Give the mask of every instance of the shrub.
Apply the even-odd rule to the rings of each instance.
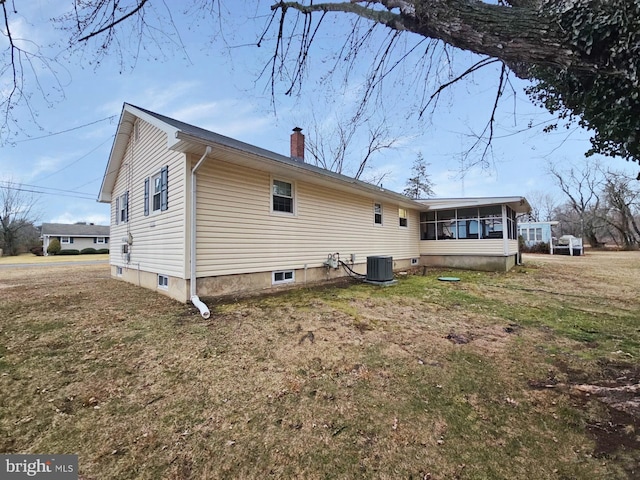
[[[96,252],[98,254],[109,254],[109,250],[108,248],[104,248],[102,249],[97,249]]]
[[[61,248],[60,241],[56,238],[55,238],[50,241],[48,248],[47,246],[47,253],[50,254],[54,255],[58,254],[61,250]]]
[[[63,250],[60,250],[58,254],[59,255],[78,255],[80,254],[79,250],[75,249],[67,249]]]
[[[529,247],[525,246],[523,248],[521,251],[524,253],[545,254],[549,254],[550,252],[550,248],[548,243],[544,242],[539,242]]]
[[[42,245],[38,246],[35,246],[31,248],[30,247],[30,252],[35,255],[38,256],[42,256],[44,255],[44,251]]]
[[[96,254],[97,252],[95,248],[89,247],[90,248],[85,248],[80,251],[80,254]]]

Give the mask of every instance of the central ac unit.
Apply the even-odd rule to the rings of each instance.
[[[366,281],[376,283],[391,282],[394,280],[393,271],[393,258],[390,256],[369,256],[367,259],[367,266]]]

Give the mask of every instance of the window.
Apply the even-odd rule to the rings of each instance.
[[[151,213],[157,213],[168,209],[168,166],[164,166],[158,173],[151,177],[146,177],[144,184],[144,215],[147,216]]]
[[[272,183],[272,212],[280,212],[293,214],[294,212],[293,184],[288,182],[274,179]]]
[[[377,225],[382,225],[382,204],[378,203],[374,203],[374,224]]]
[[[542,240],[542,228],[540,227],[532,227],[530,228],[529,229],[528,236],[528,240],[534,242],[541,242]]]
[[[518,228],[519,234],[525,242],[528,241],[528,230],[529,229],[523,228],[519,226]]]
[[[116,198],[116,224],[128,222],[129,198],[129,192],[127,191],[120,196]]]
[[[119,266],[116,266],[116,275],[120,277],[123,275],[123,268]]]
[[[498,205],[482,207],[479,210],[480,220],[481,238],[503,239],[502,209],[502,206]]]
[[[60,243],[63,244],[69,244],[73,243],[73,238],[71,237],[61,237],[60,239]]]
[[[509,206],[505,206],[506,211],[507,223],[507,237],[510,239],[517,239],[517,215],[515,211]]]
[[[456,210],[443,210],[441,211],[425,212],[421,213],[421,240],[443,240],[456,238]]]
[[[421,240],[477,239],[503,239],[503,221],[501,204],[477,208],[465,208],[446,210],[424,212],[420,214],[420,220]],[[511,232],[512,223],[509,223],[509,235],[517,235],[517,231]]]
[[[162,187],[161,184],[161,178],[159,174],[152,178],[153,191],[152,194],[152,211],[154,212],[160,210],[160,204]]]
[[[94,243],[99,244],[105,244],[106,242],[106,238],[104,237],[96,237]]]
[[[168,276],[160,274],[158,274],[158,288],[163,289],[168,289]]]
[[[288,270],[286,271],[277,271],[273,272],[272,279],[272,284],[279,284],[290,283],[294,282],[294,270]]]
[[[402,227],[408,227],[407,211],[406,209],[400,208],[398,209],[399,219],[399,226]]]

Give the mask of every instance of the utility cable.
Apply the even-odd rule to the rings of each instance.
[[[65,190],[53,191],[49,192],[40,190],[27,189],[16,186],[11,186],[8,184],[0,186],[0,188],[5,188],[11,190],[28,193],[34,193],[48,195],[52,195],[68,197],[77,198],[87,200],[95,200],[95,197],[89,194],[83,194],[79,192],[70,192]],[[46,187],[34,187],[37,188],[48,188]],[[56,188],[51,190],[57,190]]]
[[[48,138],[80,129],[108,120],[110,121],[118,117],[118,115],[113,115],[95,121],[57,132],[53,132],[48,134],[36,137],[32,137],[24,139],[10,142],[14,144]]]

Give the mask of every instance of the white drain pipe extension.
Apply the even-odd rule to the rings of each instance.
[[[207,306],[201,301],[197,295],[196,284],[196,250],[197,246],[196,237],[196,208],[197,204],[196,185],[196,172],[204,162],[206,158],[211,152],[211,147],[207,146],[204,154],[196,164],[191,172],[191,234],[190,238],[191,242],[190,251],[190,299],[194,306],[198,308],[202,317],[207,320],[210,316],[210,312]]]

